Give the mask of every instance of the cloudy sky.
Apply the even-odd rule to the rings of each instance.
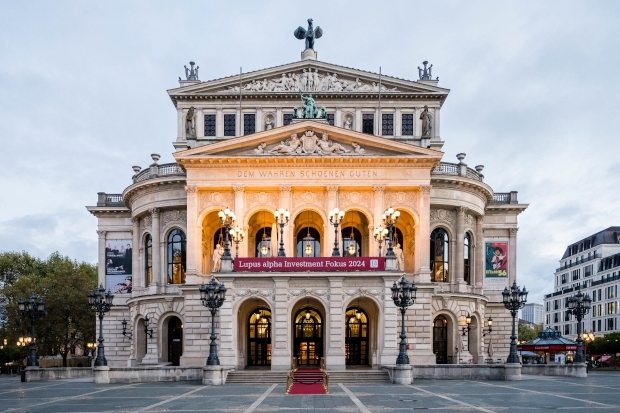
[[[202,81],[229,75],[297,61],[303,46],[291,33],[310,16],[325,32],[315,45],[321,61],[372,71],[415,80],[420,62],[430,60],[442,87],[452,89],[442,114],[445,161],[454,162],[456,153],[465,152],[468,165],[484,164],[486,180],[497,192],[519,190],[519,200],[531,206],[519,217],[518,278],[532,292],[530,301],[542,301],[542,294],[552,291],[552,275],[567,244],[620,222],[619,125],[620,93],[620,3],[607,1],[467,1],[340,1],[336,2],[232,1],[2,1],[0,5],[0,132],[2,163],[0,170],[0,250],[25,250],[43,258],[54,251],[82,260],[96,262],[96,220],[83,206],[96,204],[96,192],[120,193],[130,182],[132,165],[148,166],[151,153],[162,153],[162,162],[171,162],[177,115],[165,90],[176,87],[189,59],[198,62]]]

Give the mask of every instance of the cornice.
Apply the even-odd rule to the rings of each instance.
[[[483,182],[463,177],[447,175],[431,175],[431,184],[433,187],[438,189],[443,188],[461,191],[483,196],[486,200],[487,205],[492,201],[494,192],[491,187]]]
[[[122,198],[126,205],[131,205],[131,198],[135,196],[141,189],[149,188],[179,184],[181,184],[178,188],[173,188],[185,191],[184,187],[186,183],[186,176],[170,175],[146,180],[134,183],[126,188],[125,189],[122,194]]]
[[[276,157],[228,156],[211,156],[202,158],[184,158],[178,159],[178,163],[186,168],[221,168],[245,166],[259,167],[268,167],[273,165],[284,166],[325,167],[325,165],[336,166],[363,167],[371,165],[373,166],[433,168],[441,160],[438,158],[426,158],[411,156],[404,156],[400,157],[386,156],[345,157],[315,156],[280,156]]]

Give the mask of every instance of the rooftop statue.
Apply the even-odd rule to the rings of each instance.
[[[194,69],[195,62],[191,61],[189,61],[191,69],[188,69],[186,65],[184,66],[186,75],[186,80],[191,81],[197,81],[199,80],[198,76],[198,72],[199,66],[198,66]]]
[[[428,61],[423,61],[424,69],[421,69],[418,65],[419,76],[419,80],[432,80],[432,69],[433,65],[432,64],[427,68]]]
[[[314,40],[319,38],[323,35],[322,29],[318,26],[313,30],[313,21],[310,17],[308,20],[308,28],[307,30],[300,26],[294,31],[294,36],[298,39],[302,40],[305,39],[305,45],[306,49],[313,49],[314,44]]]

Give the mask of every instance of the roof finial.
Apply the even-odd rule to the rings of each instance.
[[[308,20],[308,28],[307,30],[300,26],[294,31],[294,35],[297,39],[304,40],[305,38],[305,49],[302,53],[302,59],[311,59],[316,60],[317,53],[314,50],[314,40],[319,38],[323,35],[322,29],[318,26],[313,30],[313,21],[310,17]]]
[[[189,81],[197,81],[199,80],[198,76],[198,72],[199,66],[198,66],[194,69],[195,62],[191,61],[189,63],[191,68],[189,70],[186,65],[184,66],[186,75],[186,80]]]
[[[424,69],[421,69],[418,65],[419,76],[419,80],[432,80],[432,73],[431,73],[433,65],[432,64],[427,68],[428,61],[423,61]]]

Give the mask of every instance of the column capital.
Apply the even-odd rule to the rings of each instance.
[[[197,186],[193,185],[186,185],[184,188],[187,193],[189,194],[193,194],[197,192]]]
[[[284,185],[279,187],[280,191],[286,193],[290,193],[292,188],[290,187],[292,186],[284,186]]]
[[[262,106],[256,106],[255,108],[257,111],[262,110]]]
[[[154,219],[159,217],[159,212],[160,212],[159,208],[151,208],[149,211]]]
[[[104,230],[97,230],[98,237],[101,239],[105,239],[106,231]]]
[[[511,238],[512,238],[516,237],[518,230],[519,229],[515,227],[513,228],[509,228],[509,234]]]
[[[461,216],[462,217],[468,212],[468,208],[462,206],[458,206],[460,207],[457,207],[457,214]]]
[[[402,108],[401,106],[397,106],[396,108],[395,106],[395,109],[400,111]]]
[[[375,193],[380,192],[384,192],[385,188],[385,186],[383,185],[373,185],[373,190]]]
[[[243,194],[245,190],[245,186],[241,185],[234,185],[232,188],[236,195],[240,193]]]
[[[430,193],[432,186],[430,185],[422,185],[418,188],[420,188],[420,193],[423,195],[430,195]]]
[[[332,193],[336,193],[338,191],[339,187],[340,186],[334,185],[330,185],[326,186],[327,191],[332,195]]]
[[[484,216],[478,216],[476,219],[476,223],[482,225],[484,222]]]
[[[140,219],[136,216],[135,216],[131,218],[131,222],[135,225],[137,225],[139,223]]]

